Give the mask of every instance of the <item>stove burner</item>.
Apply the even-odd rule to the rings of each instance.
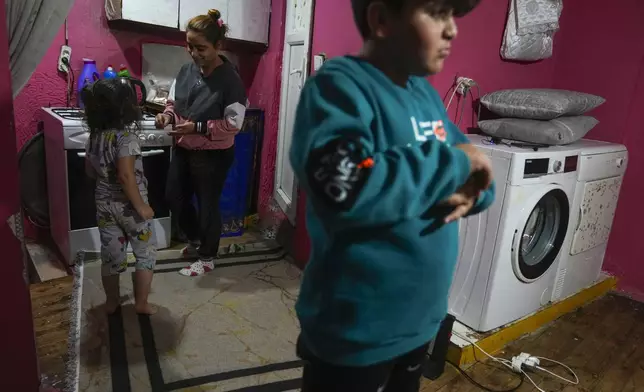
[[[84,115],[81,109],[67,108],[61,108],[59,109],[52,109],[52,113],[53,112],[60,117],[66,119],[81,119],[85,116]]]

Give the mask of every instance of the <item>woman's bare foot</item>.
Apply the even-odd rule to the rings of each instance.
[[[112,300],[108,299],[105,304],[106,312],[109,316],[113,314],[119,309],[121,304],[119,300]]]
[[[155,306],[148,303],[141,305],[135,305],[135,312],[138,314],[149,315],[153,315],[157,313],[159,309]]]

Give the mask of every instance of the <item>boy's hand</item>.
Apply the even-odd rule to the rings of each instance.
[[[479,192],[487,189],[491,185],[493,178],[491,162],[488,157],[477,148],[470,144],[461,144],[454,147],[458,148],[465,152],[468,156],[471,162],[470,175],[468,182],[472,181],[471,185]]]
[[[453,211],[444,219],[445,223],[449,223],[464,217],[474,206],[479,196],[480,192],[476,183],[477,181],[474,177],[470,177],[470,179],[457,191],[441,203],[442,206],[454,207]]]

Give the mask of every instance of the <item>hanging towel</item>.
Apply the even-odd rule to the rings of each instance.
[[[548,58],[552,56],[554,35],[559,28],[559,20],[563,7],[562,0],[510,0],[509,13],[501,49],[501,57],[506,60],[529,61],[534,61]]]

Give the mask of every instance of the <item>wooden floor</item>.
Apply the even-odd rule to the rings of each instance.
[[[514,355],[524,352],[561,361],[571,367],[579,377],[581,383],[577,386],[564,385],[553,378],[537,374],[532,377],[541,388],[549,392],[557,391],[570,392],[578,391],[617,392],[629,392],[644,391],[644,343],[639,344],[644,338],[644,305],[616,295],[609,295],[573,313],[563,317],[544,329],[512,344],[496,356],[510,359]],[[31,290],[36,339],[41,371],[54,386],[63,380],[67,350],[67,341],[70,317],[69,308],[73,282],[71,276],[48,282],[32,285]],[[507,390],[518,384],[519,376],[487,361],[478,363],[467,369],[467,373],[475,380],[493,390]],[[473,392],[482,390],[472,384],[448,364],[445,374],[435,382],[423,381],[422,392]],[[526,380],[517,392],[537,392],[535,387]],[[560,372],[560,367],[548,368]],[[481,353],[478,357],[482,360],[486,357]]]
[[[539,374],[531,376],[541,389],[549,392],[554,391],[572,392],[576,391],[627,392],[644,391],[644,343],[639,343],[644,340],[644,305],[616,295],[610,295],[590,304],[574,313],[564,316],[539,332],[513,343],[496,356],[511,359],[513,355],[524,352],[557,360],[566,364],[576,372],[580,380],[578,386],[564,385],[552,377],[544,377]],[[520,378],[497,365],[478,363],[468,369],[467,373],[476,381],[492,390],[506,390],[518,384]],[[424,382],[421,392],[446,392],[450,391],[471,392],[482,390],[470,383],[451,366],[447,365],[445,374],[435,382]],[[539,391],[526,379],[517,392]],[[560,367],[548,367],[548,369],[570,379]],[[486,356],[481,353],[478,360],[483,360]]]
[[[39,368],[46,384],[50,386],[59,387],[64,386],[65,369],[68,350],[67,346],[70,321],[70,307],[73,283],[73,276],[68,276],[43,283],[33,284],[30,288],[36,343],[39,360]]]

